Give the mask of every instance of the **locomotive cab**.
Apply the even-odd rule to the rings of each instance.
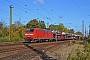
[[[34,29],[33,28],[31,29],[27,28],[25,32],[24,37],[25,41],[32,41],[34,37]]]

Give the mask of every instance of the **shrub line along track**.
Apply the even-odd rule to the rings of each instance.
[[[21,43],[23,42],[14,43],[10,42],[12,43],[1,43],[0,46],[0,60],[30,60],[28,59],[33,60],[34,58],[34,60],[38,59],[36,60],[41,60],[39,59],[43,60],[41,59],[46,60],[51,60],[51,59],[55,60],[55,58],[51,57],[49,57],[46,53],[47,51],[51,51],[51,52],[55,50],[56,50],[61,47],[61,45],[67,44],[69,41],[68,39],[68,41],[64,41],[54,42],[50,42],[36,43]]]

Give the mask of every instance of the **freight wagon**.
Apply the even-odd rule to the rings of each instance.
[[[82,36],[80,35],[72,34],[63,32],[59,32],[55,35],[57,36],[57,40],[74,40],[81,39]]]

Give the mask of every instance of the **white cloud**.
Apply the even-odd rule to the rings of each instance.
[[[41,3],[44,3],[44,0],[37,0]]]
[[[35,4],[37,3],[35,2],[34,2]]]

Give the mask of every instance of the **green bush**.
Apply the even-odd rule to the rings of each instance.
[[[89,35],[86,41],[89,43],[90,43],[90,35]]]
[[[0,37],[0,42],[9,42],[9,37]]]
[[[81,48],[79,47],[73,52],[71,52],[68,58],[68,60],[90,60],[90,43],[85,43],[88,41],[74,41],[73,43],[77,44],[77,42],[80,46],[81,44],[84,45],[83,49],[85,50],[81,50]],[[70,43],[69,45],[71,45]],[[84,42],[84,43],[83,44],[83,42]]]
[[[12,41],[14,42],[18,42],[23,41],[23,38],[16,36],[18,37],[13,37]]]
[[[90,52],[90,44],[85,44],[84,49],[85,47],[85,51]]]
[[[89,44],[90,42],[90,38],[86,41],[88,41]]]

